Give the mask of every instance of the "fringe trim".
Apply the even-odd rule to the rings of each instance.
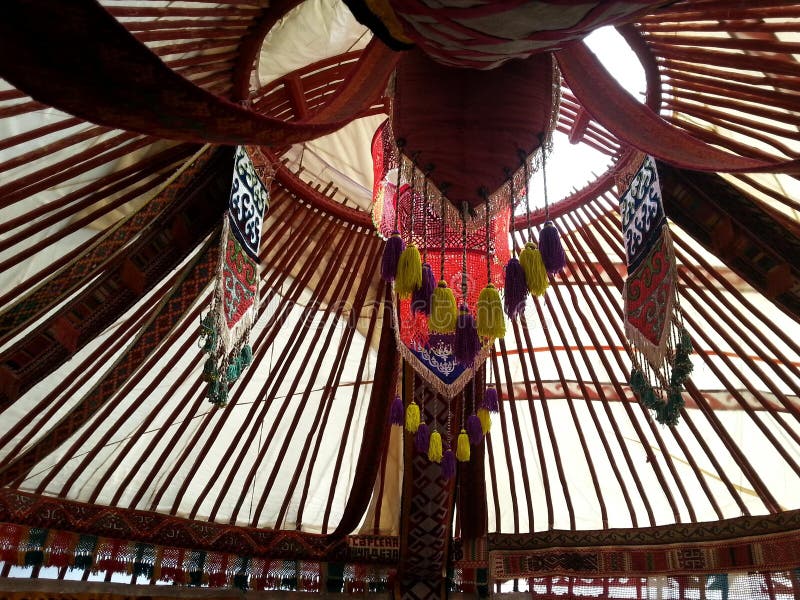
[[[0,523],[0,562],[18,566],[40,566],[87,570],[94,573],[105,571],[192,586],[209,585],[210,587],[311,592],[381,592],[389,589],[394,573],[388,566],[299,560],[255,558],[215,551],[163,546],[154,544],[4,523]],[[357,541],[352,547],[357,551],[364,550]],[[368,545],[372,536],[364,538]]]
[[[484,345],[474,360],[472,367],[468,368],[451,384],[447,384],[437,377],[426,364],[421,361],[403,342],[400,337],[400,330],[397,312],[399,305],[399,300],[393,291],[392,323],[395,335],[396,346],[402,358],[409,363],[415,372],[425,381],[428,386],[447,399],[451,399],[458,395],[473,378],[476,372],[483,364],[490,354],[493,346],[492,344]]]

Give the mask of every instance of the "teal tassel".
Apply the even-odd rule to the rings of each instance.
[[[228,382],[232,383],[236,381],[240,374],[240,370],[238,356],[237,359],[230,363],[227,368],[226,374]]]
[[[253,353],[252,348],[249,344],[245,344],[242,348],[240,353],[240,357],[242,368],[242,370],[251,364],[253,359]]]
[[[216,330],[211,330],[205,337],[205,343],[202,350],[207,353],[214,353],[216,348],[217,342],[217,334]]]
[[[210,382],[216,380],[218,377],[218,373],[216,367],[216,362],[213,356],[207,359],[204,364],[203,373],[203,379]]]

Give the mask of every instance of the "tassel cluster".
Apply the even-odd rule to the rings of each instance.
[[[685,403],[682,394],[683,385],[693,370],[693,366],[689,357],[693,350],[691,339],[685,329],[681,328],[678,341],[674,353],[674,360],[671,366],[670,382],[668,388],[658,393],[656,391],[640,369],[634,368],[631,373],[630,384],[632,390],[646,408],[654,411],[657,422],[670,426],[676,425]],[[662,397],[666,391],[666,398]]]
[[[453,333],[456,329],[458,313],[456,300],[452,290],[446,285],[448,284],[442,279],[434,291],[431,301],[431,312],[429,320],[429,328],[431,332],[444,334]]]
[[[399,297],[404,298],[410,297],[414,291],[420,288],[422,284],[422,268],[421,257],[418,248],[413,244],[409,244],[405,249],[400,256],[395,281],[395,291]]]
[[[505,270],[504,309],[510,319],[516,318],[520,313],[524,312],[525,304],[528,292],[528,288],[525,276],[525,272],[518,258],[512,257],[506,265]]]
[[[533,242],[528,242],[520,254],[519,262],[524,272],[525,279],[528,290],[534,297],[543,296],[549,286],[549,281],[546,268],[540,251]]]
[[[402,238],[395,230],[386,242],[382,259],[381,272],[382,278],[386,281],[390,282],[396,279],[400,258],[405,248],[405,244]]]
[[[490,282],[480,293],[477,304],[477,332],[480,337],[493,338],[501,338],[505,336],[505,320],[503,314],[503,307],[498,290]]]
[[[210,402],[218,406],[226,406],[228,398],[229,385],[237,381],[243,372],[252,363],[253,355],[251,346],[245,342],[238,350],[233,350],[226,359],[219,343],[219,336],[215,314],[212,309],[201,321],[199,336],[202,350],[209,355],[204,364],[203,371],[203,378],[208,384],[206,388],[206,396]]]
[[[566,259],[559,233],[555,225],[552,221],[546,221],[540,234],[539,239],[539,247],[541,254],[547,273],[552,274],[558,273],[564,269],[566,265]]]

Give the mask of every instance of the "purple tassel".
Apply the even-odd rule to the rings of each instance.
[[[487,409],[489,412],[493,412],[495,413],[499,412],[499,396],[497,390],[494,386],[488,386],[485,390],[482,405],[482,407]]]
[[[525,273],[518,259],[514,257],[510,259],[506,265],[505,270],[504,307],[506,313],[510,319],[514,319],[524,311],[526,299],[528,294],[528,289],[525,277]]]
[[[466,305],[462,305],[457,319],[454,350],[454,355],[458,363],[471,367],[481,348],[480,340],[477,334],[477,329],[474,317],[469,311]]]
[[[437,285],[437,281],[430,266],[427,262],[422,264],[422,282],[420,287],[412,292],[412,310],[429,316],[431,311],[431,298]]]
[[[452,450],[448,448],[443,454],[441,465],[441,472],[443,479],[448,480],[453,478],[456,473],[456,457]]]
[[[405,411],[402,400],[399,395],[396,395],[391,405],[390,412],[390,421],[391,425],[399,426],[403,427],[405,419]]]
[[[539,248],[546,271],[550,274],[554,274],[563,270],[566,265],[566,259],[558,230],[552,221],[546,221],[540,234],[539,239]]]
[[[474,414],[467,417],[465,426],[470,442],[470,444],[475,446],[480,445],[483,440],[483,432],[481,422],[477,415]]]
[[[415,449],[421,453],[427,454],[430,441],[430,431],[428,426],[423,422],[419,424],[419,425],[414,438]]]
[[[400,256],[405,248],[405,242],[395,230],[386,242],[382,259],[381,272],[382,278],[386,281],[394,281],[396,277],[397,273]]]

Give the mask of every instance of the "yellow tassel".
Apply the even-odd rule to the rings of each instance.
[[[485,436],[490,430],[491,426],[491,419],[490,414],[488,410],[484,408],[480,408],[477,412],[477,415],[481,423],[482,430]]]
[[[418,404],[413,400],[406,408],[405,423],[405,427],[408,432],[413,433],[417,431],[421,421],[420,409]]]
[[[418,249],[414,244],[409,244],[402,253],[399,260],[396,278],[395,279],[395,291],[399,297],[404,298],[409,297],[415,290],[420,288],[422,284],[422,268],[421,257]]]
[[[504,316],[503,305],[499,292],[490,282],[480,293],[477,304],[477,332],[480,337],[495,338],[500,338],[504,337],[506,332]]]
[[[462,429],[458,437],[457,442],[456,456],[457,460],[461,462],[465,462],[469,461],[470,457],[470,445],[469,438],[465,430],[466,429]]]
[[[543,296],[549,286],[549,281],[541,254],[538,248],[531,242],[527,242],[518,259],[525,273],[526,283],[530,292],[534,296]]]
[[[445,281],[441,280],[433,293],[431,300],[431,313],[428,323],[430,331],[436,333],[451,333],[455,332],[458,315],[458,311],[455,297],[452,290],[448,287]]]
[[[433,462],[440,463],[443,456],[442,439],[440,434],[438,431],[434,431],[431,435],[429,444],[428,455],[429,460]]]

